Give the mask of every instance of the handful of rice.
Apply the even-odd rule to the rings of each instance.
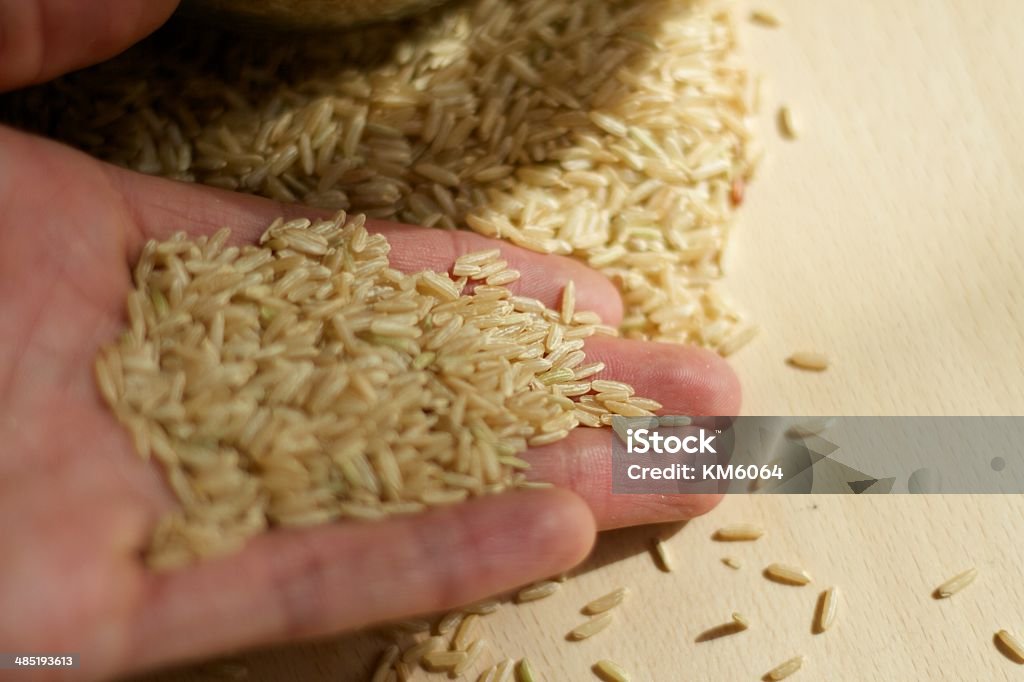
[[[140,455],[160,461],[181,507],[159,523],[147,560],[155,568],[172,568],[205,556],[232,551],[269,526],[317,524],[344,517],[367,519],[414,512],[525,484],[526,461],[517,456],[527,448],[557,442],[581,423],[594,426],[610,423],[612,413],[648,414],[659,405],[645,398],[605,401],[589,379],[603,369],[602,362],[585,364],[584,338],[596,333],[615,333],[590,312],[576,312],[571,285],[559,311],[549,309],[538,300],[514,295],[505,285],[518,278],[494,250],[461,256],[450,275],[428,271],[408,275],[389,267],[387,239],[366,232],[363,216],[348,217],[342,212],[332,220],[275,220],[257,245],[226,246],[229,230],[194,239],[180,232],[165,242],[148,242],[134,273],[136,287],[127,300],[129,330],[97,356],[96,371],[101,392],[120,421],[129,429]]]

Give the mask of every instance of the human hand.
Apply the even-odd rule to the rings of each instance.
[[[534,475],[562,489],[511,492],[420,515],[372,523],[343,523],[302,530],[279,530],[254,539],[239,553],[171,573],[151,574],[139,559],[155,521],[175,504],[156,467],[137,458],[127,435],[104,406],[93,383],[92,364],[96,349],[119,334],[125,297],[131,286],[130,265],[147,239],[161,239],[180,229],[203,234],[232,225],[235,240],[254,239],[274,217],[312,214],[309,209],[135,174],[103,164],[55,143],[0,127],[0,311],[0,515],[5,551],[0,557],[0,639],[7,651],[82,654],[81,676],[102,677],[231,649],[355,628],[391,619],[450,608],[561,571],[580,561],[590,549],[595,529],[672,520],[703,513],[717,500],[713,496],[611,496],[608,432],[580,428],[562,442],[526,453]],[[45,18],[0,46],[0,89],[10,88],[106,57],[154,27],[170,12],[175,2],[119,0],[96,10],[56,1],[0,0],[0,27],[19,26],[13,15]],[[606,362],[609,375],[662,402],[670,414],[732,414],[738,407],[739,392],[734,376],[717,356],[694,348],[594,337],[587,344],[588,357]],[[500,243],[506,259],[524,275],[512,288],[554,306],[565,281],[576,281],[578,308],[598,311],[611,325],[621,318],[621,304],[611,283],[573,260],[536,254]],[[393,263],[402,270],[447,269],[458,254],[495,245],[481,236],[370,222],[391,240]],[[113,25],[101,15],[121,10],[124,24]]]

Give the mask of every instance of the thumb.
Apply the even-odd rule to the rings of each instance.
[[[583,501],[565,490],[514,491],[424,513],[374,522],[354,522],[272,533],[257,538],[236,555],[173,572],[150,575],[144,605],[126,637],[124,667],[136,670],[182,659],[355,629],[402,617],[447,610],[568,569],[584,560],[594,541],[594,520]]]
[[[101,2],[74,0],[0,0],[0,92],[43,81],[114,56],[154,30],[166,20],[177,6],[179,0],[105,0]]]

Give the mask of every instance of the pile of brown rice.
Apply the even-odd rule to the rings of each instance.
[[[524,484],[526,462],[517,456],[527,448],[557,442],[579,424],[602,426],[615,414],[650,415],[661,405],[638,397],[623,383],[590,379],[603,370],[603,362],[586,363],[583,340],[594,333],[615,333],[590,312],[576,312],[572,285],[566,287],[560,311],[551,310],[535,299],[515,295],[505,286],[519,278],[496,249],[460,256],[450,275],[428,271],[410,275],[390,268],[386,238],[366,232],[363,215],[347,219],[343,211],[334,220],[274,222],[256,245],[227,246],[227,228],[210,237],[191,238],[181,232],[165,242],[148,242],[134,271],[136,288],[127,299],[129,330],[96,357],[97,380],[104,398],[132,435],[139,454],[159,460],[182,508],[159,523],[148,559],[153,568],[174,568],[198,557],[232,551],[269,525],[309,525],[344,517],[373,519],[450,503]]]
[[[753,335],[713,290],[734,204],[739,203],[758,154],[746,125],[754,90],[738,57],[732,3],[709,0],[472,0],[443,6],[415,20],[357,28],[343,34],[230,36],[178,25],[117,59],[22,96],[27,123],[119,164],[145,172],[279,199],[447,229],[468,228],[538,251],[574,255],[613,278],[628,306],[622,329],[624,336],[694,343],[730,353]]]

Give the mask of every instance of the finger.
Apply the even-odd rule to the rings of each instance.
[[[596,378],[605,377],[628,383],[636,389],[638,395],[652,398],[662,403],[661,413],[691,416],[735,416],[739,411],[742,393],[738,377],[727,362],[713,351],[693,346],[655,342],[648,342],[598,336],[588,339],[585,348],[588,362],[601,361],[606,365],[604,371]]]
[[[515,293],[537,298],[550,307],[559,306],[562,289],[571,279],[576,285],[577,309],[597,312],[607,324],[617,325],[622,319],[622,303],[617,289],[608,279],[577,260],[560,256],[544,255],[470,232],[428,229],[391,222],[370,220],[366,224],[370,230],[384,234],[392,244],[391,258],[394,268],[407,272],[429,269],[448,271],[458,256],[474,251],[499,248],[510,267],[521,272],[522,278],[508,287]],[[175,182],[109,167],[110,177],[129,203],[140,231],[130,248],[140,249],[145,238],[165,238],[175,231],[186,229],[190,232],[208,233],[229,225],[242,240],[254,241],[271,221],[279,217],[328,217],[331,212],[198,185]]]
[[[524,491],[484,498],[421,515],[376,522],[275,533],[257,538],[236,556],[170,574],[154,576],[148,590],[147,606],[126,659],[140,666],[276,641],[315,636],[423,613],[449,609],[564,570],[579,563],[590,550],[594,537],[593,519],[580,499],[564,490]]]
[[[525,458],[532,464],[527,476],[533,480],[546,481],[573,491],[587,503],[600,530],[689,519],[707,513],[721,500],[721,494],[617,494],[612,492],[612,475],[611,440],[614,436],[610,429],[579,428],[568,438],[558,443],[531,451]]]
[[[694,347],[606,338],[593,338],[587,344],[588,361],[599,360],[607,364],[602,376],[630,383],[640,395],[657,400],[663,404],[662,414],[694,416],[707,415],[731,416],[739,412],[740,388],[737,377],[724,360],[712,352]],[[582,497],[590,507],[600,529],[687,519],[708,512],[720,499],[720,495],[649,495],[612,493],[611,447],[613,434],[607,429],[577,428],[568,439],[527,452],[525,458],[531,462],[530,478],[570,489]]]
[[[113,56],[154,30],[168,18],[178,4],[178,0],[106,0],[102,2],[79,2],[64,0],[0,0],[0,91],[6,90],[44,81],[71,70],[92,64]]]

